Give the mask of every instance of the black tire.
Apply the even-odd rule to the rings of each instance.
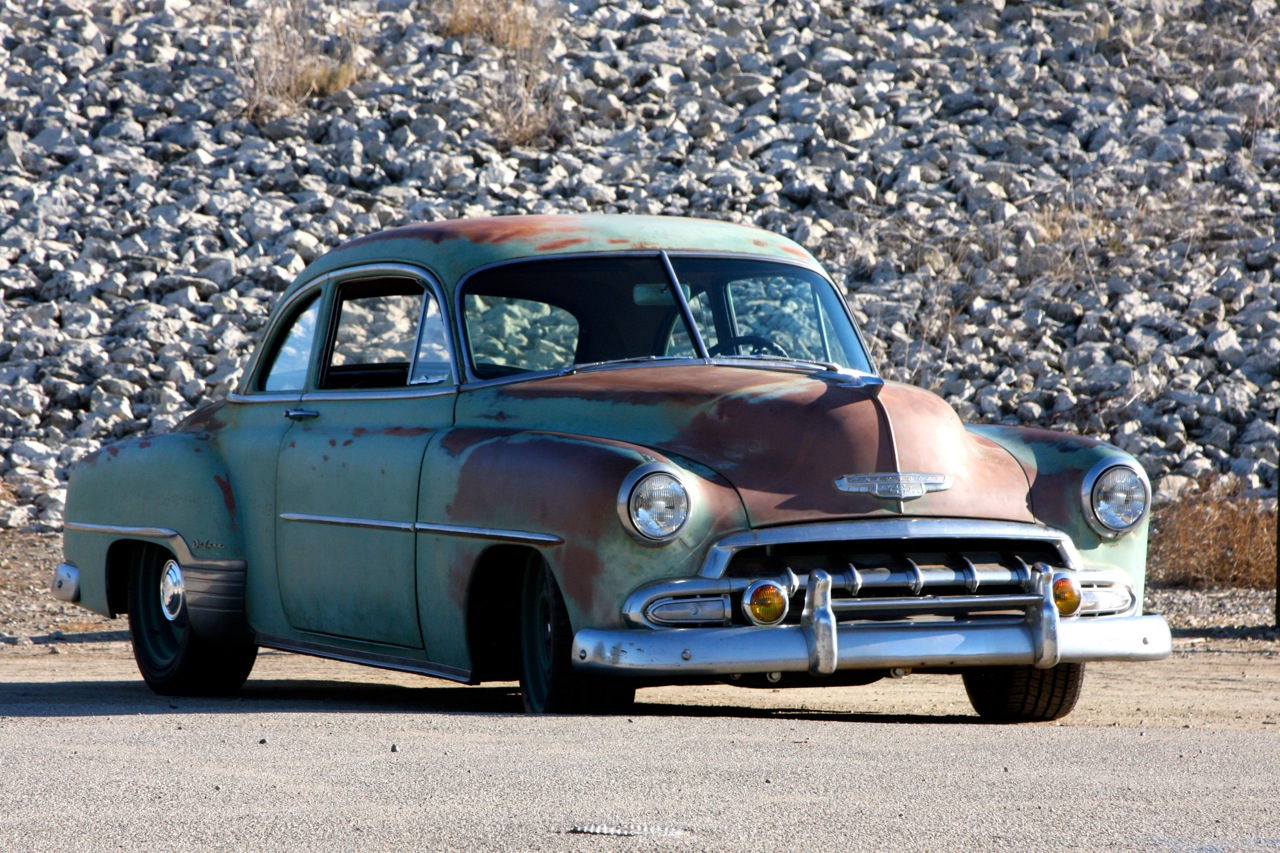
[[[1051,668],[1041,669],[1029,666],[992,667],[968,670],[962,675],[966,691],[973,707],[983,719],[994,722],[1042,722],[1056,720],[1066,716],[1075,706],[1082,689],[1085,665],[1081,663],[1063,663]]]
[[[588,676],[574,669],[571,658],[573,632],[561,592],[551,571],[540,558],[533,557],[525,570],[522,587],[520,627],[521,689],[525,711],[530,714],[623,713],[634,704],[635,687],[624,681]]]
[[[145,681],[152,690],[161,695],[211,696],[233,694],[244,684],[256,660],[257,646],[251,644],[235,645],[210,642],[198,636],[190,626],[185,601],[175,620],[167,619],[160,602],[160,583],[167,564],[174,557],[163,549],[153,546],[144,546],[137,551],[130,577],[128,596],[128,612],[130,633],[136,663]]]

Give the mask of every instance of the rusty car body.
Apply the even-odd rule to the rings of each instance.
[[[135,654],[144,679],[161,693],[226,693],[244,683],[260,645],[474,683],[518,679],[529,712],[604,711],[626,707],[638,686],[722,679],[746,686],[857,684],[914,671],[959,673],[979,714],[999,720],[1053,720],[1075,705],[1086,661],[1156,659],[1170,653],[1170,632],[1161,616],[1141,615],[1150,488],[1141,467],[1120,449],[1089,438],[1002,425],[964,425],[944,400],[879,376],[839,291],[805,249],[770,232],[727,223],[660,217],[530,215],[402,227],[353,240],[312,263],[280,297],[237,392],[191,416],[171,432],[112,444],[80,463],[71,480],[56,594],[102,614],[128,613]]]

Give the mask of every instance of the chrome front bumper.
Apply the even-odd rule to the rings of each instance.
[[[1024,619],[879,623],[838,623],[830,601],[831,577],[820,571],[811,575],[800,625],[655,629],[581,630],[574,637],[573,661],[581,669],[605,674],[643,676],[689,676],[806,671],[819,676],[841,670],[870,669],[1026,665],[1047,668],[1062,662],[1160,660],[1172,652],[1170,628],[1161,616],[1060,617],[1049,595],[1027,610]]]

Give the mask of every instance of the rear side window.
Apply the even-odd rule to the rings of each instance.
[[[312,296],[297,311],[289,322],[287,331],[278,336],[279,343],[269,359],[269,366],[263,375],[260,390],[270,392],[302,391],[305,387],[308,369],[314,347],[317,320],[319,313],[319,301],[317,296]]]

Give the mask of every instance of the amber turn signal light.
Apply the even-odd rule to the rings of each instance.
[[[1080,608],[1082,601],[1081,587],[1076,579],[1070,576],[1060,575],[1053,580],[1052,587],[1052,592],[1054,603],[1060,615],[1067,616],[1075,614]]]
[[[744,614],[753,624],[765,626],[778,624],[786,617],[789,605],[787,591],[774,581],[757,581],[745,590],[742,605]]]

